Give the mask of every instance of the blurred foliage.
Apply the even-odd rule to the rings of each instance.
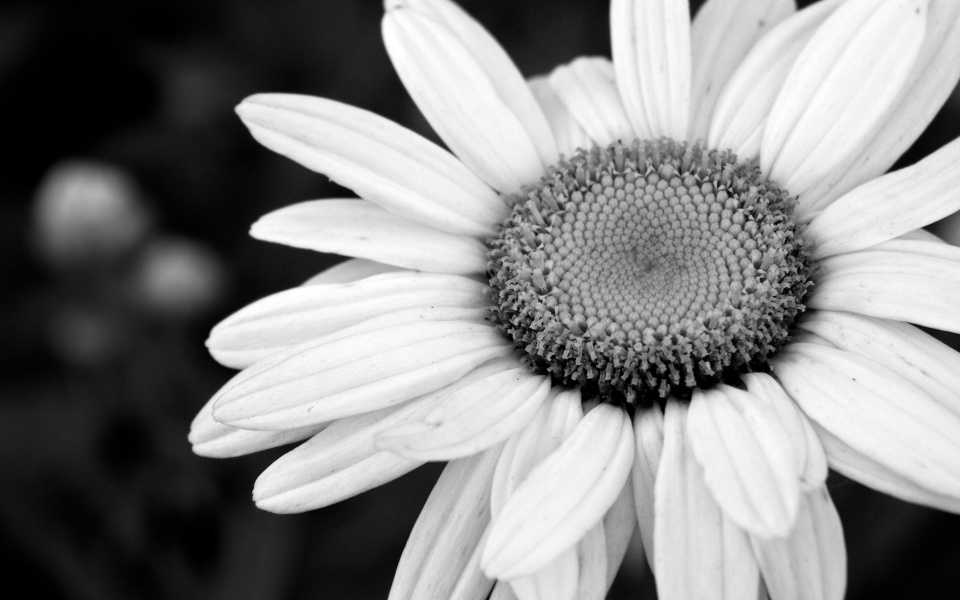
[[[0,8],[0,329],[0,454],[6,477],[0,491],[0,548],[5,582],[40,597],[77,599],[146,598],[385,598],[405,539],[440,468],[430,465],[401,480],[319,512],[279,517],[258,511],[248,499],[254,479],[282,450],[226,461],[198,458],[191,453],[185,436],[194,413],[230,374],[207,357],[202,343],[213,322],[258,297],[296,284],[340,259],[256,242],[245,235],[250,223],[269,210],[303,199],[352,195],[328,181],[256,145],[233,114],[233,106],[247,94],[280,91],[324,96],[372,110],[435,139],[395,76],[380,40],[381,3],[371,0],[177,0],[5,1]],[[890,499],[834,475],[830,484],[843,518],[850,554],[849,598],[903,597],[928,598],[960,597],[955,565],[960,561],[960,518]],[[537,74],[581,54],[608,54],[607,3],[566,0],[491,3],[472,0],[462,4],[498,36],[525,74]],[[107,246],[110,259],[80,260],[110,227],[75,243],[53,228],[53,243],[39,233],[41,187],[51,173],[76,159],[115,170],[130,184],[120,193],[137,206],[121,231],[139,233]],[[913,162],[959,134],[960,99],[955,96],[902,164]],[[640,563],[623,570],[612,597],[652,596],[651,582]],[[44,250],[67,240],[69,252]],[[173,300],[162,292],[181,285]]]

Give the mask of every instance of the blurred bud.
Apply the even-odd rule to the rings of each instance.
[[[225,290],[227,277],[221,260],[205,245],[188,239],[170,236],[156,239],[144,247],[135,270],[133,283],[135,298],[145,310],[167,317],[186,318],[201,313],[213,305],[222,297]]]
[[[71,305],[64,306],[54,314],[47,327],[47,336],[51,349],[65,362],[76,367],[92,367],[104,364],[116,355],[122,342],[119,325],[105,312],[91,306]]]
[[[128,252],[142,240],[151,226],[151,216],[133,180],[121,170],[106,164],[84,161],[70,161],[60,163],[51,168],[42,181],[35,197],[33,221],[33,242],[41,257],[54,267],[70,267],[115,260]]]

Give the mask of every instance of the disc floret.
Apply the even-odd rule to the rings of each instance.
[[[513,209],[490,244],[489,277],[494,321],[521,349],[529,366],[563,385],[578,385],[605,401],[648,404],[658,398],[687,395],[695,387],[707,387],[741,372],[760,369],[774,352],[786,343],[793,322],[804,309],[802,301],[809,288],[812,267],[792,215],[794,199],[763,177],[756,163],[739,163],[734,153],[663,139],[582,150],[551,168],[537,186],[509,199]]]

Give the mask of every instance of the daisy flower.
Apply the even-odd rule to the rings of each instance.
[[[960,76],[960,4],[952,0],[826,0],[799,12],[791,0],[709,0],[691,22],[687,0],[613,0],[610,12],[612,58],[583,57],[527,82],[489,33],[448,0],[388,0],[382,28],[386,48],[405,87],[449,151],[379,116],[329,100],[293,95],[255,95],[237,109],[257,141],[356,192],[361,199],[327,199],[296,204],[265,216],[251,228],[254,238],[353,257],[296,288],[259,300],[221,322],[207,343],[219,362],[242,370],[198,414],[189,438],[201,456],[235,456],[306,439],[258,477],[253,498],[265,510],[291,513],[325,506],[389,481],[428,461],[448,461],[403,552],[390,598],[603,598],[637,525],[662,598],[840,598],[845,588],[846,555],[840,521],[824,484],[828,468],[904,500],[960,513],[960,356],[916,325],[960,333],[960,252],[920,229],[960,208],[960,141],[954,141],[915,165],[883,175],[928,124]]]

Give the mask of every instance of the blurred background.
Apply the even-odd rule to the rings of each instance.
[[[207,356],[202,342],[213,323],[258,297],[296,285],[341,258],[256,242],[246,233],[257,216],[295,201],[352,194],[255,144],[232,111],[241,98],[259,91],[281,91],[328,97],[374,111],[435,139],[395,76],[380,39],[381,4],[373,0],[143,0],[139,2],[6,0],[0,6],[0,462],[0,572],[6,589],[29,589],[33,597],[76,599],[148,598],[341,599],[386,598],[402,546],[441,467],[429,464],[403,479],[329,508],[302,515],[276,516],[257,510],[249,499],[254,479],[283,449],[222,461],[193,456],[186,440],[189,423],[206,400],[231,374]],[[849,553],[849,598],[960,598],[960,517],[902,503],[832,474],[830,486],[844,523]],[[526,75],[538,74],[582,54],[608,54],[607,3],[560,0],[520,3],[464,0],[462,4],[498,37]],[[924,136],[900,163],[910,164],[960,134],[960,95],[956,92]],[[637,554],[614,586],[613,598],[654,597],[652,583]],[[959,241],[957,218],[937,230]]]

